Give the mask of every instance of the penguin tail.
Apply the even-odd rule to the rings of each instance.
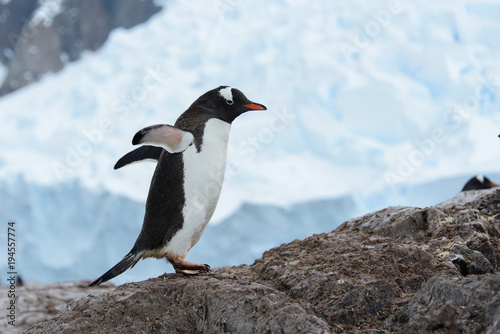
[[[100,277],[90,284],[89,283],[89,287],[96,286],[109,280],[121,274],[128,269],[132,267],[140,260],[140,256],[131,252],[130,252],[118,263]]]

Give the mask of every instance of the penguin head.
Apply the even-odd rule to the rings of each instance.
[[[240,115],[245,112],[252,110],[268,110],[264,105],[250,101],[240,90],[227,86],[221,86],[209,91],[201,96],[193,103],[192,107],[196,107],[201,108],[212,114],[213,117],[218,118],[229,123],[231,123]]]
[[[473,190],[488,189],[499,186],[498,184],[494,183],[488,178],[481,174],[472,178],[467,182],[462,190],[463,191]]]

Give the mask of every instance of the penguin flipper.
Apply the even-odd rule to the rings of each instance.
[[[193,143],[194,137],[192,133],[170,125],[158,124],[144,128],[136,133],[132,141],[132,145],[143,144],[150,145],[163,148],[171,153],[178,153],[182,152]]]
[[[136,264],[140,258],[131,252],[130,252],[118,263],[100,277],[93,282],[89,284],[89,287],[95,286],[105,282],[119,275]]]
[[[128,153],[118,160],[114,167],[115,170],[127,165],[143,161],[149,160],[153,160],[158,161],[163,150],[163,148],[154,146],[144,145]]]

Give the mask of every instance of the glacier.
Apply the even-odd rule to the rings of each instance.
[[[499,183],[500,83],[500,4],[493,0],[424,2],[394,1],[283,1],[263,4],[252,1],[165,1],[163,10],[138,27],[114,30],[105,45],[96,52],[89,52],[57,74],[48,74],[39,82],[1,98],[0,205],[0,240],[6,240],[7,221],[15,220],[17,230],[17,268],[23,279],[46,282],[96,278],[120,260],[132,247],[141,227],[146,196],[155,164],[139,164],[113,171],[115,161],[133,148],[130,141],[136,130],[155,123],[171,123],[202,93],[220,85],[230,85],[243,91],[251,99],[264,104],[269,111],[248,113],[234,121],[229,144],[226,176],[218,208],[205,233],[187,259],[216,266],[250,263],[271,247],[316,233],[330,231],[347,219],[391,205],[429,206],[454,196],[471,176],[482,173]],[[172,270],[171,266],[159,260],[144,260],[112,282],[119,283],[152,277]],[[6,273],[6,256],[0,259],[1,276]]]

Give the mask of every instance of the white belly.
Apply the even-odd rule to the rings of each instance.
[[[210,119],[205,126],[201,151],[197,152],[195,145],[191,145],[183,152],[184,168],[184,188],[186,201],[183,211],[184,221],[182,229],[175,234],[166,246],[165,250],[168,255],[185,258],[192,247],[197,243],[214,212],[219,198],[224,176],[230,127],[229,123],[216,119]]]

